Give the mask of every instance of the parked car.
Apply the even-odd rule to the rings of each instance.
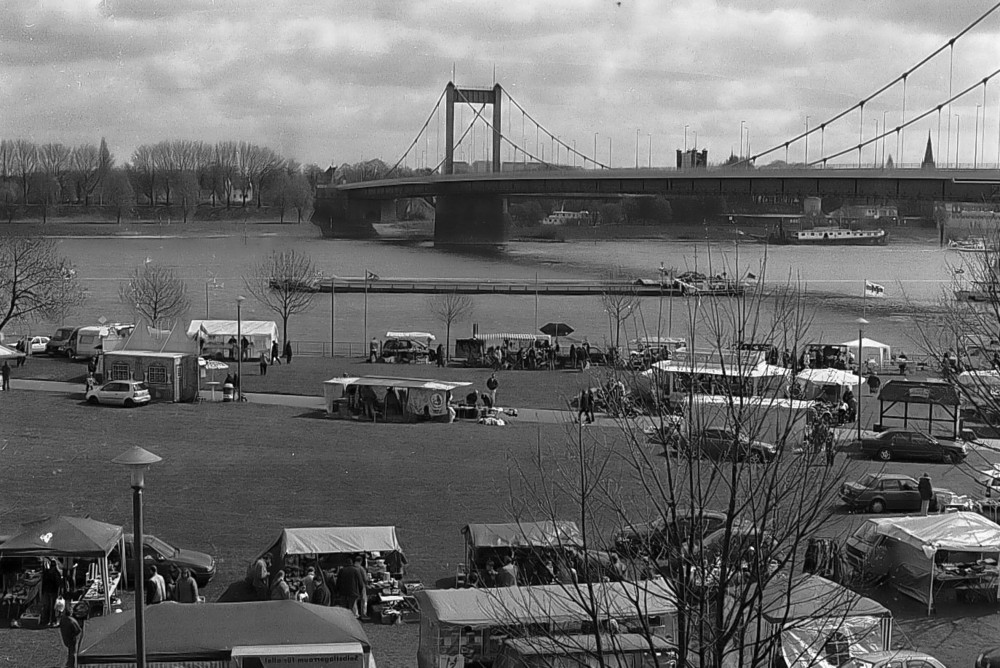
[[[31,354],[40,354],[46,352],[46,345],[50,339],[49,337],[39,336],[31,336],[27,338]],[[18,351],[27,353],[28,351],[25,346],[24,340],[22,339],[16,342],[14,346]]]
[[[669,444],[679,452],[688,451],[697,456],[720,460],[731,459],[760,463],[775,460],[779,449],[773,444],[751,439],[742,433],[738,436],[728,428],[705,428],[693,435],[690,443],[686,434],[679,430],[673,432],[667,436]]]
[[[888,650],[864,654],[853,658],[842,664],[843,668],[945,668],[944,664],[933,657],[922,652],[905,650]]]
[[[102,386],[92,389],[86,393],[86,402],[93,404],[108,403],[106,404],[118,404],[129,407],[150,403],[151,397],[150,392],[143,382],[132,380],[119,380],[109,382]]]
[[[675,515],[676,519],[668,524],[662,517],[646,523],[637,523],[615,534],[615,549],[618,554],[628,557],[648,556],[655,560],[666,558],[673,547],[687,543],[693,534],[696,543],[701,543],[702,539],[723,526],[728,518],[725,513],[709,510],[686,508],[677,508]]]
[[[1000,668],[1000,647],[996,647],[985,651],[979,654],[973,668]]]
[[[143,534],[143,547],[144,563],[156,565],[158,572],[164,573],[169,567],[188,568],[200,588],[206,586],[216,573],[216,559],[210,555],[202,552],[177,547],[153,535]],[[132,567],[134,556],[134,536],[126,533],[125,542],[128,581],[132,584],[134,575]]]
[[[773,572],[781,561],[781,556],[778,542],[770,531],[760,529],[750,520],[735,520],[730,529],[723,527],[708,535],[693,552],[690,559],[691,569],[691,585],[697,587],[711,586],[717,584],[718,566],[724,560],[730,570],[745,570],[748,576],[753,577],[764,564],[768,565],[768,572]],[[727,553],[726,548],[727,538],[729,542]]]
[[[850,448],[864,455],[882,461],[899,460],[928,460],[956,464],[964,460],[968,453],[967,444],[963,441],[950,442],[942,441],[924,433],[908,429],[890,429],[880,433],[873,437],[863,437],[860,441],[856,440],[852,442]]]
[[[56,355],[65,354],[67,346],[79,327],[70,326],[72,327],[59,327],[50,338],[45,347],[45,353],[52,355]]]
[[[921,510],[921,500],[917,481],[909,476],[891,473],[871,473],[854,482],[846,482],[841,486],[840,496],[846,506],[851,509],[866,510],[875,513],[890,511],[908,512]],[[930,504],[930,511],[937,511],[937,493],[947,491],[935,489]]]

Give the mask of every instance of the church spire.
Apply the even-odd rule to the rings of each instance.
[[[934,169],[935,165],[931,140],[930,131],[928,131],[928,134],[925,152],[921,165],[921,169]]]

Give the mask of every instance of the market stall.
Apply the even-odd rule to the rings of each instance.
[[[39,561],[44,558],[61,560],[64,565],[63,572],[68,574],[70,589],[65,597],[70,605],[85,601],[92,611],[108,611],[115,593],[124,575],[124,564],[115,565],[121,570],[109,564],[109,554],[118,546],[124,551],[124,536],[122,527],[89,519],[58,516],[26,525],[22,531],[0,545],[0,560],[20,560],[15,586],[6,607],[10,610],[15,610],[33,620],[37,620],[37,604],[40,581]]]
[[[491,358],[490,352],[494,349],[506,347],[509,355],[516,356],[518,350],[549,350],[552,346],[552,337],[545,334],[493,333],[478,334],[470,338],[456,339],[455,344],[455,358],[466,360],[466,366],[493,366],[496,358]]]
[[[860,339],[861,347],[859,355],[859,338],[844,342],[840,345],[855,355],[856,361],[860,368],[866,369],[870,360],[875,366],[876,370],[881,372],[887,370],[891,364],[891,346],[866,337]]]
[[[270,356],[272,344],[279,340],[278,326],[275,321],[231,320],[192,320],[187,331],[187,337],[199,340],[201,354],[206,358],[211,357],[221,360],[225,359],[236,360],[237,351],[242,347],[238,337],[247,339],[247,344],[244,356],[244,361],[256,359],[262,354]]]
[[[802,371],[795,376],[794,383],[795,387],[790,389],[791,395],[800,400],[815,400],[837,405],[843,402],[844,394],[848,388],[854,393],[856,397],[860,395],[863,379],[852,372],[830,368],[810,369]]]
[[[635,582],[595,583],[591,586],[564,586],[558,585],[513,587],[497,589],[452,589],[420,591],[417,595],[421,612],[418,664],[419,668],[439,668],[441,660],[450,657],[463,657],[466,664],[488,664],[495,660],[508,637],[542,636],[548,634],[593,633],[592,620],[596,613],[602,630],[611,628],[613,619],[622,633],[646,633],[662,638],[676,637],[676,596],[664,579]]]
[[[762,608],[763,625],[748,624],[749,641],[753,644],[755,632],[759,633],[757,643],[762,639],[771,647],[772,658],[768,665],[784,665],[790,668],[837,668],[850,656],[891,649],[893,621],[891,612],[880,604],[828,579],[813,574],[804,574],[791,578],[778,576],[769,582],[763,593]],[[734,647],[723,665],[738,666],[740,651]],[[836,649],[832,656],[827,652],[832,646]]]
[[[394,422],[415,422],[425,420],[447,422],[452,419],[449,405],[452,401],[452,391],[460,387],[470,387],[471,383],[395,377],[366,376],[362,377],[338,377],[323,382],[327,416],[334,418]]]
[[[376,617],[392,624],[406,612],[416,609],[411,594],[420,584],[404,582],[407,559],[397,539],[395,526],[371,526],[367,527],[328,527],[284,528],[274,543],[261,554],[270,554],[275,569],[284,569],[286,581],[294,592],[300,589],[300,582],[308,567],[312,566],[332,576],[339,568],[350,564],[355,554],[363,557],[363,566],[368,573],[368,601]]]
[[[876,431],[892,427],[915,428],[930,435],[953,439],[958,438],[960,431],[960,397],[954,385],[946,381],[893,379],[882,385],[878,396],[879,406],[879,423],[875,427]]]
[[[1000,526],[979,514],[968,512],[956,512],[929,516],[889,518],[873,520],[877,525],[876,533],[885,549],[886,559],[890,565],[889,571],[890,583],[899,591],[927,604],[928,615],[932,612],[936,601],[972,600],[982,598],[996,602],[999,583],[997,562],[1000,552]]]
[[[258,668],[275,665],[291,668],[308,666],[312,668],[375,668],[370,643],[361,625],[346,608],[318,606],[292,601],[258,602],[187,605],[170,602],[145,607],[145,646],[148,666],[182,666],[186,668]],[[88,623],[78,654],[77,665],[113,668],[135,665],[135,613],[129,612]]]
[[[601,634],[602,643],[599,649],[596,634],[573,634],[562,636],[536,636],[505,640],[493,664],[493,668],[541,668],[589,666],[599,665],[617,668],[675,668],[677,656],[676,645],[664,638],[636,633]],[[598,649],[602,659],[598,663]]]

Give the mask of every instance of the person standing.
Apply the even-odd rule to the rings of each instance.
[[[378,360],[379,345],[378,340],[373,336],[369,344],[369,362],[374,363]]]
[[[259,360],[260,376],[266,376],[268,364],[267,358],[265,354],[261,353]]]
[[[359,619],[365,618],[367,614],[366,607],[367,589],[367,576],[361,564],[363,558],[359,555],[355,555],[351,565],[343,567],[337,577],[337,592],[343,606],[354,612]]]
[[[486,382],[486,386],[489,391],[492,405],[496,407],[496,393],[499,384],[494,371],[491,375]]]
[[[42,608],[40,622],[43,627],[54,626],[58,624],[59,620],[55,610],[56,600],[62,590],[63,578],[55,559],[45,559],[41,578],[40,597]]]
[[[63,611],[63,615],[59,622],[60,635],[63,643],[67,650],[66,668],[76,668],[77,651],[82,631],[80,623],[72,615],[69,605]]]
[[[291,595],[290,589],[285,579],[285,574],[283,570],[278,570],[275,576],[275,579],[270,588],[270,600],[291,600]]]
[[[245,336],[243,336],[240,342],[241,350],[241,359],[245,361],[249,359],[249,355],[251,346],[250,340]]]
[[[148,571],[149,575],[145,584],[145,593],[146,597],[145,602],[148,605],[161,603],[167,600],[166,583],[162,575],[159,574],[155,565],[150,565]]]
[[[870,394],[877,394],[881,385],[881,381],[878,375],[872,370],[868,378],[868,385]]]
[[[578,421],[582,424],[589,414],[589,397],[588,392],[585,388],[581,393],[578,402],[579,402],[578,411]]]
[[[6,359],[3,364],[0,368],[0,378],[2,378],[2,391],[10,391],[10,383],[11,367]]]
[[[595,419],[594,413],[596,400],[594,395],[593,388],[587,389],[587,396],[588,398],[587,403],[588,407],[587,414],[588,423],[593,423]]]
[[[503,557],[503,565],[498,573],[498,587],[513,587],[518,585],[517,572],[517,568],[510,556]]]
[[[270,364],[281,364],[281,360],[280,356],[279,347],[276,339],[272,344],[270,352]]]
[[[933,496],[933,492],[932,481],[928,474],[924,472],[918,481],[918,488],[921,500],[921,514],[924,516],[928,515],[930,503]]]
[[[257,600],[267,600],[268,594],[269,572],[269,568],[271,564],[271,558],[270,554],[264,554],[256,559],[251,565],[247,577],[247,581],[254,590]]]
[[[307,600],[311,600],[316,587],[317,582],[316,571],[315,567],[311,566],[307,568],[306,576],[302,578],[302,584],[307,596]]]
[[[179,579],[176,585],[176,600],[180,603],[193,604],[198,602],[199,590],[196,582],[188,568],[183,568]]]
[[[326,578],[321,570],[315,578],[313,589],[309,602],[316,605],[326,606],[330,606],[331,602],[331,594],[326,582]]]
[[[284,345],[284,355],[286,362],[286,364],[290,365],[292,360],[293,353],[290,341],[286,341]]]
[[[438,367],[445,367],[445,353],[444,349],[443,344],[438,344],[436,351],[436,362]]]

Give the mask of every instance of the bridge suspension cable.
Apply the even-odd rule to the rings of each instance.
[[[394,172],[407,157],[412,149],[416,146],[424,132],[429,126],[434,117],[438,112],[441,102],[445,96],[444,89],[433,107],[425,122],[403,154],[386,174],[387,177]]]
[[[836,158],[856,150],[860,151],[864,147],[893,133],[899,133],[908,126],[917,122],[936,112],[940,112],[943,107],[973,91],[981,85],[985,86],[990,79],[1000,74],[999,68],[983,79],[974,83],[945,101],[925,111],[919,115],[889,131],[885,131],[880,135],[873,138],[824,157],[818,160],[807,163],[807,167],[819,164],[824,164],[829,160]]]
[[[466,97],[459,88],[457,94],[461,100],[465,102],[474,112],[475,116],[470,124],[470,129],[477,118],[481,120],[490,130],[494,130],[492,123],[484,117]],[[511,145],[515,150],[519,150],[527,156],[540,163],[548,167],[553,166],[537,156],[518,146],[500,132],[501,139]],[[461,137],[456,144],[461,144]],[[461,135],[464,139],[465,134]]]
[[[562,146],[570,152],[583,158],[585,162],[591,162],[600,167],[606,169],[608,166],[597,161],[595,156],[592,158],[578,151],[573,147],[567,144],[558,137],[552,133],[535,119],[504,89],[502,90],[507,98],[519,111],[553,140]]]
[[[749,156],[735,165],[742,165],[759,159],[783,148],[787,150],[788,146],[800,140],[817,131],[824,132],[827,126],[843,118],[852,112],[859,109],[863,112],[864,105],[894,86],[901,81],[904,83],[903,103],[905,121],[905,84],[907,78],[947,48],[953,48],[955,43],[998,9],[1000,9],[1000,1],[999,1],[950,39],[921,60],[891,81],[850,107],[833,116],[824,122],[799,134],[793,138],[782,142],[760,153]],[[834,155],[824,157],[828,160],[845,154],[844,150]],[[949,79],[949,96],[951,93],[951,82],[952,72],[950,68]],[[858,148],[853,146],[845,152],[853,151]],[[948,103],[958,97],[952,96]],[[950,117],[949,119],[949,142],[950,140]],[[816,160],[808,164],[817,164]],[[817,162],[824,162],[822,158]],[[905,123],[901,128],[910,123]]]

